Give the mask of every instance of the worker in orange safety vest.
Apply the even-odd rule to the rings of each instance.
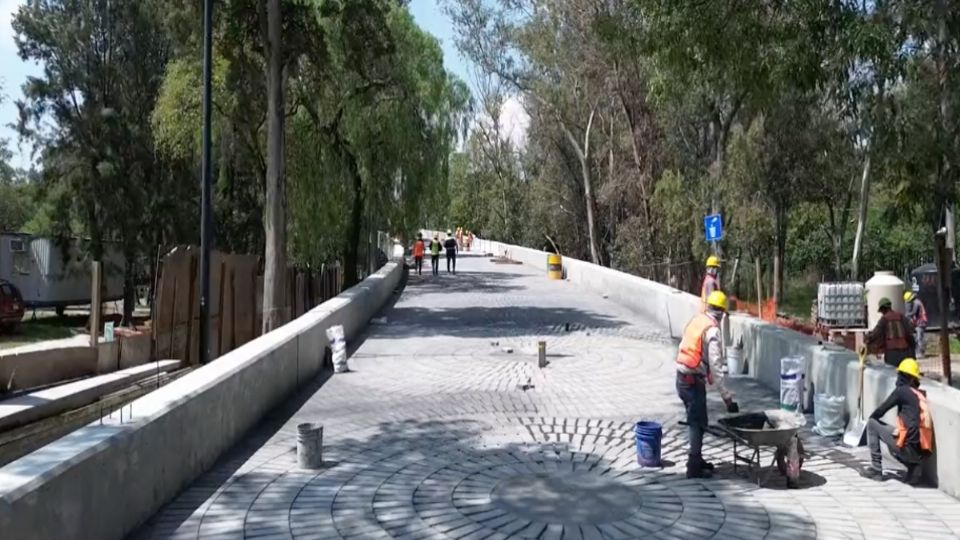
[[[711,255],[706,259],[706,272],[703,279],[701,287],[701,311],[706,311],[707,299],[712,292],[721,290],[720,282],[719,278],[720,260],[717,256]]]
[[[922,462],[933,452],[933,424],[925,393],[919,389],[920,381],[919,365],[914,358],[906,358],[898,366],[898,376],[895,388],[887,398],[871,415],[867,425],[867,439],[871,455],[871,466],[860,473],[868,479],[883,480],[882,464],[881,441],[885,442],[892,456],[908,467],[904,479],[908,484],[917,485],[922,479]],[[883,422],[882,417],[893,407],[897,408],[896,425],[892,426]]]
[[[415,265],[415,269],[418,275],[422,275],[422,269],[425,250],[425,243],[422,236],[422,233],[417,233],[417,240],[414,242],[413,251]]]
[[[899,312],[893,309],[891,299],[882,297],[879,302],[879,311],[883,316],[866,336],[866,341],[869,346],[883,349],[884,361],[888,365],[896,367],[905,359],[914,357],[916,345],[913,324]]]
[[[727,309],[727,297],[722,291],[716,290],[706,298],[706,311],[698,314],[685,326],[676,361],[677,377],[676,385],[678,394],[685,406],[690,445],[686,472],[687,478],[702,478],[711,476],[714,466],[702,459],[703,435],[708,423],[706,397],[706,384],[715,385],[727,407],[728,412],[739,412],[739,407],[723,383],[723,374],[726,364],[722,349],[722,338],[720,323]]]

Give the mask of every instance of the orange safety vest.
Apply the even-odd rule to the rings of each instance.
[[[687,374],[698,372],[702,362],[703,346],[703,338],[706,331],[713,327],[718,327],[718,322],[708,315],[701,313],[694,317],[686,326],[680,345],[676,362],[678,371]],[[708,372],[709,374],[709,363],[707,363]]]
[[[918,316],[916,321],[912,321],[916,325],[914,326],[920,325],[924,325],[924,326],[928,323],[928,319],[925,307],[919,300],[915,300],[918,304]]]
[[[932,419],[930,415],[927,400],[925,394],[914,388],[911,389],[918,399],[920,411],[920,423],[919,428],[920,450],[928,452],[933,450],[933,430]],[[895,418],[898,432],[897,447],[902,449],[905,446],[907,433],[907,426],[899,415]]]
[[[903,323],[903,316],[898,311],[890,310],[882,317],[886,325],[885,338],[885,350],[901,350],[908,348],[905,325]]]
[[[425,245],[423,240],[417,240],[414,245],[414,257],[423,257],[425,250]]]

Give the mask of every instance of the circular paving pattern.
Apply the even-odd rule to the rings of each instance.
[[[290,526],[295,537],[314,535],[321,520],[328,519],[332,531],[343,537],[397,538],[416,532],[446,538],[635,538],[658,534],[668,537],[708,538],[736,531],[740,537],[763,538],[770,529],[772,520],[747,490],[728,490],[730,484],[720,480],[716,485],[685,479],[679,466],[656,470],[638,468],[629,425],[609,422],[550,420],[543,424],[516,418],[516,427],[499,438],[528,441],[491,446],[494,436],[468,440],[427,436],[417,443],[418,437],[388,438],[354,453],[353,457],[310,479],[291,502]],[[677,459],[683,448],[668,439],[665,456]],[[810,537],[811,529],[790,528],[795,538]],[[567,442],[546,442],[556,437]]]
[[[628,487],[596,475],[581,473],[559,475],[541,473],[534,475],[508,476],[495,484],[490,497],[497,507],[525,519],[538,522],[568,524],[621,522],[641,507],[640,495]],[[482,493],[494,477],[488,473],[476,486]]]

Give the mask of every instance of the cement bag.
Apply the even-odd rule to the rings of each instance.
[[[345,340],[343,327],[340,324],[327,329],[326,333],[329,341],[332,354],[332,359],[335,373],[342,373],[348,371],[347,357]]]
[[[813,429],[818,435],[829,437],[838,436],[844,433],[846,424],[844,420],[845,404],[845,396],[832,396],[824,394],[816,394],[814,397],[814,409],[815,425]]]
[[[797,356],[790,356],[781,359],[780,383],[780,407],[782,410],[802,412],[803,392],[804,377],[803,376],[803,367],[804,361],[803,357]]]

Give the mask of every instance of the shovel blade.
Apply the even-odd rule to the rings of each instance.
[[[864,437],[866,426],[866,421],[862,418],[857,417],[851,419],[843,437],[843,444],[846,446],[855,448],[864,444]]]

